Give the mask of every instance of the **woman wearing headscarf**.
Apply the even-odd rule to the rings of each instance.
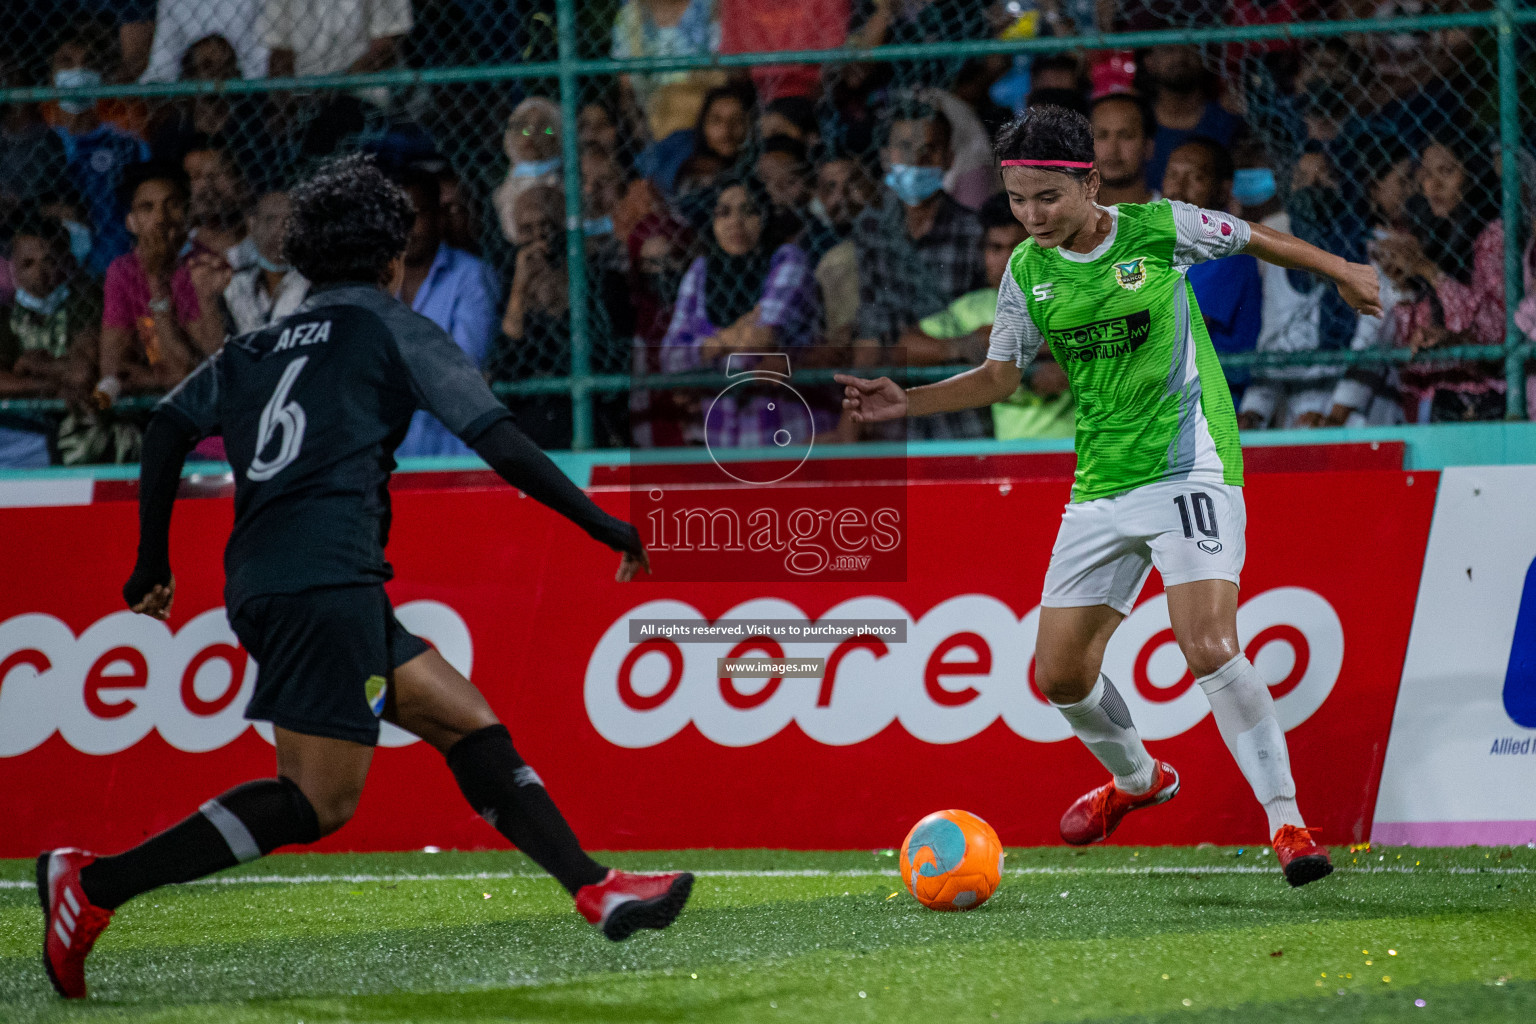
[[[682,280],[671,322],[663,342],[662,364],[669,373],[714,366],[731,375],[750,371],[760,363],[760,354],[807,347],[814,341],[818,317],[818,302],[813,271],[804,252],[792,244],[780,244],[781,230],[773,221],[771,203],[764,187],[753,177],[731,177],[717,187],[703,255],[695,259]],[[836,426],[837,413],[812,404],[812,424],[802,423],[804,410],[738,386],[714,401],[708,424],[708,443],[714,447],[768,445],[778,430],[787,428],[795,437],[804,437],[807,426],[824,435]],[[796,362],[791,354],[790,373]]]
[[[1376,241],[1371,253],[1393,285],[1408,297],[1392,309],[1396,342],[1417,352],[1442,346],[1503,344],[1505,324],[1502,263],[1503,225],[1498,216],[1500,190],[1488,153],[1448,139],[1429,142],[1421,152],[1417,177],[1418,193],[1409,198],[1404,209],[1408,231]],[[1402,367],[1400,383],[1406,417],[1413,422],[1499,419],[1503,417],[1505,385],[1500,362],[1413,362]]]

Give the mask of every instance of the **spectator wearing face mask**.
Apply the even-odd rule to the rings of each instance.
[[[452,248],[443,241],[440,190],[437,177],[423,170],[410,170],[404,176],[403,184],[415,209],[415,220],[403,254],[404,274],[401,289],[396,297],[446,331],[473,364],[484,367],[496,332],[495,308],[499,287],[487,264],[466,252]],[[418,411],[396,454],[406,457],[474,454],[429,412]]]
[[[108,264],[129,250],[131,240],[123,222],[126,210],[118,195],[126,167],[149,158],[149,148],[142,140],[98,116],[97,101],[86,99],[65,99],[58,102],[54,127],[64,147],[67,179],[85,202],[94,240],[89,266],[97,273],[104,273]],[[91,51],[79,41],[67,41],[57,49],[53,59],[53,85],[62,88],[79,88],[102,84],[102,74],[92,61]]]
[[[76,411],[82,408],[94,377],[101,308],[100,289],[76,269],[67,233],[59,221],[36,216],[22,223],[12,238],[12,264],[15,283],[14,305],[0,312],[0,398],[65,398]],[[65,461],[55,449],[66,447],[60,441],[78,442],[85,425],[77,411],[63,425],[55,415],[0,413],[0,467],[39,467]]]
[[[94,31],[95,24],[88,20],[84,24],[74,23],[67,26],[50,60],[50,83],[59,88],[81,88],[132,80],[124,77],[126,63],[111,64],[112,53],[105,48],[107,42]],[[132,97],[104,97],[80,102],[88,104],[99,122],[112,125],[135,138],[145,139],[150,108],[143,99]],[[46,122],[57,129],[65,120],[65,112],[58,101],[45,101],[40,107]],[[60,84],[59,75],[62,71],[65,83]],[[129,3],[137,3],[143,0],[125,0]]]
[[[583,228],[589,262],[617,274],[628,273],[628,258],[624,235],[620,233],[615,218],[625,197],[625,185],[623,173],[612,153],[600,146],[588,145],[581,152]]]
[[[67,181],[62,181],[62,188],[43,191],[37,198],[37,212],[43,217],[58,220],[69,234],[70,249],[77,271],[86,275],[99,283],[100,279],[90,264],[94,251],[94,234],[87,221],[86,206],[74,193]]]
[[[529,97],[518,104],[509,117],[503,140],[503,150],[510,162],[506,179],[492,192],[492,201],[504,237],[515,245],[521,245],[513,212],[517,197],[528,189],[541,186],[561,188],[562,150],[559,107],[544,97]]]
[[[237,333],[246,333],[258,330],[295,311],[309,293],[309,282],[301,273],[287,264],[283,252],[283,241],[290,208],[286,191],[273,191],[260,196],[248,219],[249,238],[254,249],[254,258],[251,265],[235,273],[224,293],[224,299]]]
[[[908,101],[896,104],[886,119],[881,154],[886,194],[880,207],[866,209],[855,222],[854,235],[861,293],[854,355],[857,365],[876,365],[882,348],[896,345],[903,331],[984,283],[981,224],[975,213],[956,202],[941,187],[951,160],[949,122],[940,112],[925,104]],[[992,435],[987,411],[970,409],[910,421],[909,436],[948,437],[983,437]]]
[[[1228,354],[1254,351],[1261,323],[1262,291],[1259,262],[1250,255],[1241,254],[1191,265],[1186,273],[1216,352]],[[1224,146],[1196,135],[1171,153],[1163,181],[1165,197],[1205,209],[1224,210],[1230,206],[1235,172],[1232,158]],[[1240,401],[1244,390],[1242,378],[1235,382],[1230,374],[1227,379],[1234,392],[1234,399]]]

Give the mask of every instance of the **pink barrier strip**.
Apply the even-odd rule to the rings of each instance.
[[[1398,822],[1386,822],[1376,821],[1371,830],[1371,841],[1382,845],[1453,846],[1479,845],[1483,846],[1520,845],[1536,841],[1536,821]]]

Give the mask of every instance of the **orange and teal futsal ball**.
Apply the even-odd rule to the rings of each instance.
[[[900,871],[907,888],[918,901],[930,909],[944,911],[974,909],[986,901],[996,890],[1000,882],[1004,852],[996,833],[984,820],[963,810],[950,809],[932,813],[918,821],[904,840],[900,852]]]

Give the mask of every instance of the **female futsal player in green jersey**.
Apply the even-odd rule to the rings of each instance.
[[[1332,279],[1349,305],[1364,314],[1380,314],[1376,273],[1279,232],[1218,212],[1172,201],[1100,207],[1091,126],[1080,114],[1049,106],[1033,108],[1000,132],[997,149],[1011,210],[1032,236],[1015,250],[1001,285],[987,361],[980,367],[939,382],[904,390],[892,380],[837,375],[853,420],[871,422],[984,406],[1007,399],[1044,341],[1067,374],[1077,405],[1076,474],[1044,583],[1036,656],[1036,683],[1114,778],[1073,803],[1060,823],[1066,842],[1085,845],[1106,838],[1128,812],[1172,799],[1180,785],[1173,767],[1148,755],[1123,698],[1100,669],[1106,645],[1155,565],[1166,588],[1171,625],[1190,669],[1210,701],[1220,732],[1268,816],[1270,840],[1292,886],[1314,881],[1332,871],[1327,852],[1310,835],[1298,808],[1285,739],[1268,688],[1240,648],[1237,630],[1238,582],[1245,555],[1242,460],[1232,400],[1184,269],[1194,263],[1244,252],[1282,267],[1306,270]]]

